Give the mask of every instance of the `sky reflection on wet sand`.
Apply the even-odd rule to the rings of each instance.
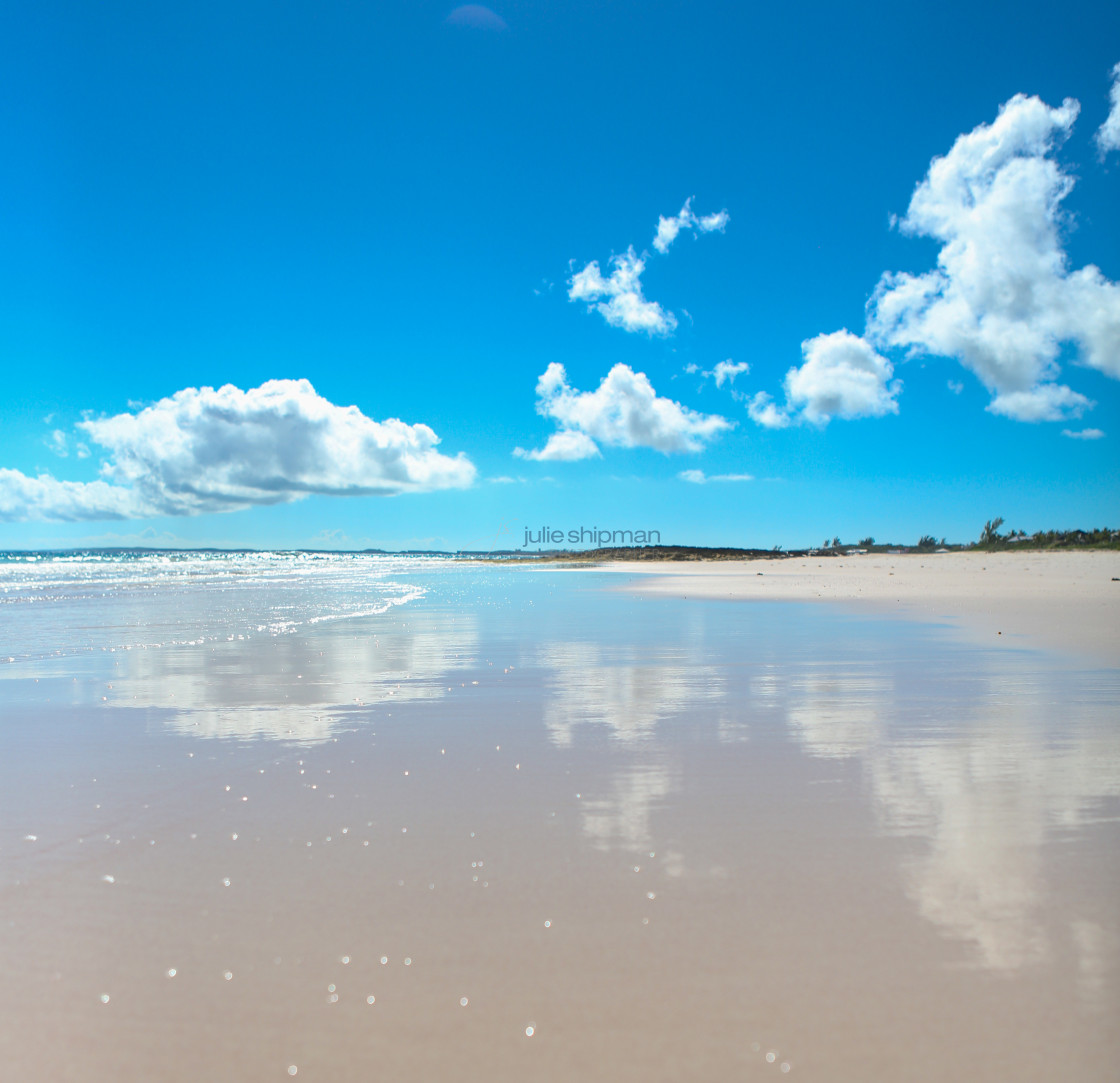
[[[602,589],[595,573],[463,569],[414,575],[428,593],[380,614],[308,625],[281,636],[17,661],[0,669],[0,1053],[11,1078],[281,1079],[391,1078],[527,1079],[628,1078],[991,1079],[1106,1078],[1117,1054],[1120,764],[1116,671],[1076,671],[1036,653],[991,654],[957,645],[944,630],[857,618],[826,607],[641,598]]]

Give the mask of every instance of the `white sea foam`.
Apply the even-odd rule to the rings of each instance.
[[[290,634],[307,625],[372,617],[421,598],[427,592],[412,576],[447,561],[373,554],[281,552],[210,552],[128,553],[95,551],[87,553],[39,554],[0,554],[0,654],[15,661],[73,655],[97,651],[204,645],[222,640]]]

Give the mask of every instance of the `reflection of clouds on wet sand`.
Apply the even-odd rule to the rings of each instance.
[[[717,704],[725,695],[725,680],[716,668],[674,652],[663,657],[653,653],[640,654],[632,648],[606,648],[586,641],[545,645],[537,654],[537,664],[545,669],[544,723],[551,743],[558,748],[572,747],[582,726],[604,726],[612,744],[631,753],[624,764],[613,774],[608,793],[585,797],[581,809],[583,831],[598,849],[608,850],[617,847],[633,851],[648,850],[653,843],[652,814],[681,788],[679,769],[654,739],[659,724],[705,704]]]
[[[880,713],[884,699],[891,689],[889,684],[882,676],[865,674],[831,674],[827,676],[815,675],[794,683],[787,709],[787,722],[800,742],[815,756],[832,759],[842,759],[857,755],[867,748],[877,745],[881,730]]]
[[[1120,795],[1120,749],[1092,708],[1068,717],[1057,732],[1053,727],[1057,689],[995,677],[952,723],[933,734],[887,723],[901,709],[892,699],[891,684],[861,673],[796,682],[790,693],[789,723],[798,740],[816,757],[859,759],[866,773],[881,826],[890,835],[921,838],[926,843],[903,860],[906,888],[922,915],[952,937],[975,944],[980,965],[1005,972],[1045,958],[1051,949],[1043,847],[1056,830],[1081,827],[1093,818],[1103,799]]]
[[[596,725],[608,727],[611,738],[624,743],[641,742],[653,736],[659,722],[705,703],[715,702],[724,695],[724,680],[715,666],[681,664],[679,653],[664,659],[650,653],[636,660],[633,650],[611,651],[592,643],[576,642],[547,645],[540,650],[536,662],[547,670],[544,720],[552,743],[559,747],[571,747],[577,726]]]
[[[581,807],[583,832],[599,849],[608,850],[617,847],[629,850],[647,850],[653,843],[652,815],[655,809],[663,804],[668,797],[680,789],[680,775],[668,761],[631,762],[613,775],[609,794],[601,797],[585,800]]]
[[[1071,933],[1078,960],[1077,987],[1078,995],[1083,1004],[1094,1009],[1101,1009],[1107,1002],[1107,990],[1111,963],[1115,960],[1120,939],[1115,931],[1107,929],[1098,923],[1080,918],[1071,923]]]
[[[234,738],[245,740],[257,738],[280,739],[304,745],[318,744],[330,740],[342,716],[333,712],[294,707],[203,707],[179,712],[167,719],[169,728],[192,736],[206,738]]]
[[[203,647],[138,650],[122,653],[115,702],[123,706],[171,708],[167,724],[177,731],[203,737],[271,738],[310,743],[326,741],[351,706],[437,700],[446,694],[448,674],[474,664],[479,636],[473,616],[460,614],[453,619],[442,613],[418,610],[410,611],[407,619],[379,625],[374,635],[366,625],[358,635],[353,625],[293,636],[269,637]]]

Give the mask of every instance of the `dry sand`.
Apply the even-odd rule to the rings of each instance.
[[[615,566],[621,571],[645,573],[631,588],[644,594],[768,601],[827,601],[913,619],[954,624],[970,637],[989,646],[1044,648],[1074,654],[1090,664],[1120,665],[1120,551],[1083,552],[957,553],[844,556],[681,564],[670,562]]]

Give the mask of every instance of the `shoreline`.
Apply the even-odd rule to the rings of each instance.
[[[981,552],[930,554],[871,554],[828,558],[810,557],[709,562],[659,562],[598,565],[599,570],[629,573],[635,578],[621,589],[636,593],[742,601],[820,601],[907,619],[950,624],[980,646],[1015,649],[1048,649],[1114,668],[1120,664],[1120,551],[1098,550],[1083,552]]]

